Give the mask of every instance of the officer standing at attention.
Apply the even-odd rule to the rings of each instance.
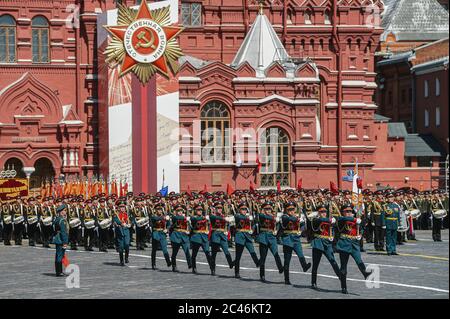
[[[260,232],[257,239],[260,245],[260,278],[262,282],[266,282],[265,277],[265,263],[267,255],[269,248],[273,255],[279,272],[281,275],[284,271],[282,262],[278,252],[278,244],[276,236],[277,230],[276,231],[277,223],[276,214],[273,208],[273,203],[270,201],[266,201],[262,206],[263,211],[259,214]]]
[[[196,258],[201,246],[206,257],[208,264],[211,270],[211,255],[208,236],[209,232],[209,216],[204,216],[204,210],[203,205],[198,204],[193,207],[195,212],[195,215],[191,217],[190,222],[191,222],[192,234],[190,239],[192,246],[192,272],[197,275]]]
[[[314,238],[311,243],[312,249],[313,264],[312,269],[311,286],[313,289],[317,289],[317,273],[322,255],[326,256],[338,278],[341,278],[341,273],[338,265],[334,257],[332,244],[333,240],[332,225],[336,222],[334,218],[328,216],[327,208],[322,204],[317,206],[318,216],[312,220],[312,227],[314,235]]]
[[[172,246],[172,257],[171,255],[172,271],[177,273],[178,271],[176,264],[176,257],[181,246],[183,249],[189,269],[192,268],[190,252],[190,244],[189,231],[188,220],[186,216],[186,207],[182,204],[176,204],[174,208],[176,214],[172,218],[172,230],[170,234],[170,238]]]
[[[245,247],[250,254],[257,268],[260,266],[260,262],[257,256],[254,248],[252,235],[253,231],[252,223],[253,219],[253,215],[250,215],[248,206],[246,202],[241,202],[238,206],[239,211],[234,215],[236,228],[235,241],[236,245],[235,268],[235,278],[240,278],[240,261]]]
[[[163,203],[159,203],[155,205],[155,214],[152,214],[150,218],[150,223],[152,231],[152,250],[151,257],[152,269],[156,271],[156,256],[158,245],[160,246],[166,261],[167,267],[171,267],[172,265],[168,251],[167,246],[167,236],[166,238],[167,231],[167,227],[170,222],[169,216],[164,214],[164,207],[165,207]]]
[[[54,227],[56,234],[53,238],[52,242],[56,245],[55,265],[56,277],[64,276],[62,263],[65,253],[65,251],[69,242],[68,233],[69,226],[67,220],[67,204],[63,204],[58,207],[56,211],[58,216],[56,218],[53,222]]]
[[[119,211],[118,213],[113,213],[113,217],[112,220],[115,228],[115,232],[116,244],[118,248],[120,260],[120,265],[125,267],[125,264],[129,262],[128,257],[129,257],[130,237],[130,232],[131,222],[127,211],[126,202],[122,201],[118,203]],[[124,251],[125,253],[125,263],[124,262]]]
[[[340,236],[336,246],[339,253],[341,265],[340,269],[341,275],[341,285],[342,293],[347,294],[347,285],[346,281],[347,273],[347,266],[350,254],[355,261],[360,271],[366,280],[372,272],[367,272],[366,267],[361,258],[360,249],[360,244],[359,242],[362,236],[359,231],[359,228],[361,224],[361,219],[354,217],[354,211],[351,204],[346,203],[341,208],[342,215],[338,219],[339,236]]]
[[[396,251],[397,235],[398,226],[400,217],[400,209],[399,205],[395,201],[395,196],[393,192],[389,191],[387,195],[388,202],[385,208],[384,214],[386,233],[386,245],[387,255],[398,255]]]
[[[297,206],[295,202],[290,201],[285,204],[285,211],[281,218],[282,232],[282,239],[284,258],[284,268],[285,284],[290,286],[289,272],[289,268],[293,250],[297,255],[303,270],[305,273],[311,267],[311,263],[307,263],[302,250],[301,241],[301,227],[305,226],[305,222],[304,217],[298,217],[296,214],[297,210]]]

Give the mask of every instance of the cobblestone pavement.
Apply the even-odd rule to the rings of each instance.
[[[367,252],[361,255],[365,263],[379,268],[379,288],[368,288],[354,261],[350,260],[349,264],[348,285],[349,295],[341,295],[339,282],[327,260],[323,258],[319,270],[318,285],[320,290],[316,291],[309,288],[311,276],[309,271],[303,274],[298,260],[293,258],[291,265],[291,281],[294,286],[285,286],[283,275],[278,274],[273,257],[269,253],[266,266],[266,278],[269,283],[260,283],[259,278],[259,270],[255,267],[248,253],[244,253],[241,263],[241,279],[234,279],[234,270],[230,270],[222,253],[218,253],[216,277],[210,276],[205,257],[201,251],[198,258],[198,275],[194,275],[188,270],[182,250],[178,256],[178,267],[181,273],[173,273],[167,266],[159,250],[157,263],[160,270],[151,270],[149,247],[144,251],[136,251],[133,247],[130,253],[130,262],[127,267],[120,267],[118,263],[118,255],[114,250],[107,253],[78,251],[68,251],[67,255],[71,263],[78,265],[80,270],[80,288],[67,289],[65,277],[54,277],[54,249],[27,246],[27,241],[21,246],[0,246],[0,298],[81,298],[85,299],[104,298],[148,298],[152,299],[185,298],[256,298],[260,299],[275,298],[318,298],[323,299],[344,298],[395,298],[430,298],[449,299],[449,234],[447,229],[443,234],[443,242],[436,243],[431,240],[431,231],[417,231],[418,241],[411,241],[397,248],[401,256],[389,256],[374,252],[372,244],[366,244]],[[303,247],[307,259],[311,261],[311,248],[304,242]],[[282,246],[278,247],[282,257]]]

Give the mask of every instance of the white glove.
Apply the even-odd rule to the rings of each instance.
[[[232,216],[228,216],[224,219],[229,223],[231,223],[234,219],[234,217]]]
[[[186,217],[186,219],[189,223],[190,219],[190,216]]]
[[[252,215],[250,215],[249,218],[250,222],[251,221],[254,219]]]
[[[167,221],[170,220],[170,216],[168,214],[165,218]]]
[[[166,230],[165,228],[163,232],[166,234],[167,234],[168,230],[167,232],[167,228]]]
[[[281,218],[280,217],[276,217],[276,221],[277,223],[280,222]]]
[[[206,215],[205,219],[206,217],[206,221],[207,219],[209,222],[210,218],[209,215]]]
[[[336,219],[334,217],[331,219],[331,223],[334,224],[336,223]]]
[[[361,219],[359,218],[356,219],[356,224],[359,224],[357,225],[361,224]]]
[[[371,223],[372,226],[375,226],[375,223]]]
[[[386,226],[382,226],[382,229],[386,229]]]

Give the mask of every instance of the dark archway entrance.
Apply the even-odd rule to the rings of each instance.
[[[41,158],[36,161],[34,165],[35,171],[31,176],[30,179],[30,189],[36,188],[40,188],[43,182],[47,180],[50,181],[54,180],[55,172],[52,162],[49,159],[45,158]]]
[[[24,165],[23,164],[21,160],[17,158],[9,158],[5,163],[3,170],[14,170],[16,171],[16,175],[15,178],[26,178],[26,174],[24,173],[22,169]]]

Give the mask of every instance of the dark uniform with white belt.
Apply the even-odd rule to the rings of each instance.
[[[55,219],[53,223],[56,234],[52,239],[52,243],[56,245],[55,266],[56,276],[61,277],[59,276],[64,276],[63,271],[62,261],[64,257],[67,246],[69,242],[68,231],[69,226],[68,224],[66,215],[67,205],[63,204],[58,207],[56,211],[58,215]]]
[[[167,228],[170,224],[170,217],[167,215],[165,215],[163,203],[159,203],[155,205],[155,214],[151,215],[150,219],[150,223],[152,231],[152,250],[151,257],[152,269],[156,271],[156,254],[158,246],[160,246],[166,261],[167,267],[171,267],[172,265],[168,251],[167,246]]]
[[[172,271],[174,272],[178,272],[176,259],[179,249],[182,248],[185,254],[185,255],[189,270],[192,268],[190,250],[190,244],[188,220],[186,216],[186,207],[181,204],[176,204],[174,208],[176,215],[172,216],[171,223],[172,221],[171,229],[170,238],[172,246],[172,257],[171,255]]]
[[[211,254],[208,235],[209,231],[209,216],[204,216],[204,210],[203,205],[198,204],[193,207],[195,215],[190,218],[192,232],[190,240],[192,245],[192,271],[195,275],[197,273],[196,260],[199,249],[201,246],[206,257],[210,269],[212,269],[211,262]]]

